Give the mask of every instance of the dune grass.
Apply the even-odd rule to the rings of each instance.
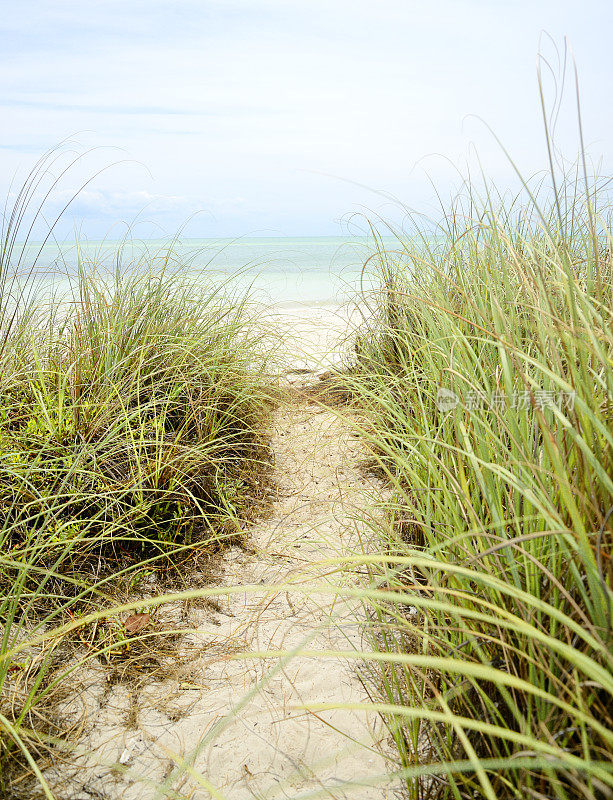
[[[385,248],[374,230],[380,291],[374,296],[373,316],[355,336],[357,356],[350,388],[363,416],[362,430],[378,470],[392,487],[386,525],[371,523],[384,557],[370,560],[375,585],[387,590],[389,601],[373,600],[373,665],[402,764],[409,796],[415,800],[439,798],[557,798],[564,800],[613,797],[613,668],[611,535],[613,530],[613,349],[611,209],[605,190],[573,180],[560,186],[550,204],[527,192],[509,204],[489,187],[480,195],[474,187],[451,208],[435,231],[430,225],[417,237],[398,236],[398,249]]]
[[[611,551],[613,524],[613,278],[611,210],[605,189],[573,177],[542,201],[526,187],[509,203],[488,186],[481,194],[471,186],[437,226],[425,225],[422,236],[398,236],[393,251],[373,228],[380,290],[366,297],[374,313],[355,335],[355,359],[348,377],[334,374],[311,398],[323,403],[352,398],[356,410],[339,412],[360,430],[376,469],[391,489],[384,516],[365,517],[378,552],[332,559],[331,570],[359,566],[370,575],[370,586],[300,585],[300,591],[360,597],[370,612],[370,651],[311,655],[347,657],[369,664],[377,692],[362,708],[379,709],[392,731],[406,793],[411,800],[563,800],[613,798],[613,605]],[[184,586],[190,567],[240,538],[243,524],[267,506],[270,460],[265,420],[275,398],[268,381],[269,338],[265,343],[246,299],[214,286],[186,281],[164,256],[112,274],[81,261],[68,297],[44,309],[35,308],[30,291],[32,273],[16,243],[30,228],[25,214],[51,163],[42,159],[4,220],[0,264],[0,795],[18,799],[39,790],[52,798],[43,773],[49,752],[57,752],[71,732],[56,711],[73,669],[123,651],[131,635],[124,614],[145,609],[136,597],[143,577],[156,576],[155,589],[139,593],[153,606],[173,597],[161,592]],[[199,586],[173,596],[192,599],[224,592]],[[172,795],[175,771],[157,792]],[[298,652],[283,655],[272,675]],[[237,708],[260,690],[259,684],[238,702]],[[213,785],[217,776],[201,776],[201,786]],[[259,585],[252,592],[278,591],[279,587]],[[382,784],[396,778],[372,776]]]
[[[21,263],[25,247],[16,245],[20,229],[28,233],[27,204],[32,202],[27,183],[12,212],[5,216],[0,264],[0,613],[0,795],[27,796],[33,788],[22,770],[35,775],[49,797],[41,771],[42,757],[66,732],[52,705],[71,669],[70,635],[62,635],[62,626],[105,607],[112,616],[118,580],[134,589],[143,575],[158,576],[160,588],[185,585],[185,577],[203,555],[210,559],[227,544],[240,541],[244,523],[264,510],[269,500],[270,455],[265,422],[274,401],[266,371],[271,352],[246,298],[201,280],[186,281],[167,257],[107,273],[100,265],[79,262],[67,296],[40,309],[33,305],[33,265]],[[87,659],[121,646],[131,633],[116,621],[117,636],[101,636],[98,626],[78,635],[88,637]],[[28,182],[43,181],[50,161],[42,159]]]

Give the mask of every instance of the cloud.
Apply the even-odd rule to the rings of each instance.
[[[424,182],[417,180],[412,166],[429,153],[442,153],[453,162],[440,176],[442,195],[458,179],[454,172],[471,139],[478,141],[487,168],[504,179],[513,172],[500,151],[475,123],[461,127],[467,113],[486,118],[527,173],[541,167],[545,158],[533,62],[541,28],[546,27],[559,41],[570,32],[581,72],[585,136],[607,148],[613,113],[601,96],[613,77],[607,39],[613,4],[588,0],[580,7],[569,0],[511,0],[504,4],[470,0],[433,0],[428,4],[398,0],[313,0],[309,4],[270,0],[146,0],[91,2],[84,13],[75,13],[73,0],[27,0],[28,14],[14,4],[5,8],[0,36],[0,104],[4,120],[0,149],[0,175],[8,176],[32,157],[73,133],[87,130],[87,142],[121,148],[127,158],[147,166],[138,173],[124,165],[105,176],[71,208],[71,219],[130,219],[141,211],[170,227],[205,208],[211,236],[221,230],[240,235],[263,225],[290,231],[336,232],[336,219],[371,199],[357,184],[385,189],[416,207],[433,195]],[[560,129],[563,142],[576,145],[573,109]],[[348,178],[346,184],[323,176]]]
[[[120,218],[146,211],[151,214],[157,214],[175,210],[184,211],[190,207],[190,202],[186,196],[153,194],[144,190],[139,190],[127,192],[96,190],[85,189],[70,203],[70,212],[73,216],[82,217],[100,216]],[[63,191],[50,196],[50,206],[58,208],[71,200],[71,192]]]
[[[145,190],[121,191],[85,189],[75,197],[73,192],[66,190],[56,191],[51,194],[45,204],[47,215],[59,212],[69,202],[67,216],[77,219],[104,218],[111,221],[130,221],[136,217],[153,218],[170,216],[174,219],[178,218],[184,220],[194,214],[205,211],[211,212],[220,211],[226,212],[241,208],[246,203],[245,199],[240,197],[200,198],[178,195],[155,194]]]

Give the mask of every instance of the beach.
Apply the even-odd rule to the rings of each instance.
[[[269,314],[279,327],[284,341],[286,371],[294,370],[312,372],[322,372],[347,365],[352,354],[352,344],[349,334],[360,321],[366,309],[354,304],[340,304],[331,302],[316,305],[298,304],[287,306],[274,306],[269,309]]]

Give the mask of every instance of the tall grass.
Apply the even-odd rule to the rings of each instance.
[[[28,233],[27,207],[50,166],[44,158],[29,178],[11,213],[6,215],[2,241],[0,331],[0,795],[32,791],[30,783],[16,784],[21,764],[35,774],[49,797],[38,761],[51,744],[65,733],[51,703],[68,672],[69,638],[58,634],[63,624],[106,606],[112,615],[115,582],[144,568],[181,579],[201,552],[209,556],[240,537],[243,523],[264,509],[268,500],[267,477],[270,466],[266,421],[272,402],[267,369],[271,351],[246,299],[202,281],[186,282],[166,258],[134,264],[130,271],[105,272],[101,266],[80,261],[67,297],[41,310],[33,305],[32,280],[36,264],[23,264],[23,254],[34,249],[16,245],[20,229]],[[100,641],[93,632],[86,658],[122,642]]]
[[[552,203],[524,193],[524,202],[504,203],[490,186],[481,196],[474,187],[449,210],[434,235],[431,227],[415,238],[398,237],[398,250],[376,248],[380,285],[373,316],[356,337],[357,358],[351,387],[364,414],[363,430],[378,468],[392,486],[387,526],[373,525],[385,556],[371,564],[376,584],[387,590],[390,600],[375,602],[374,644],[377,675],[411,798],[559,798],[564,800],[613,797],[613,668],[611,535],[613,530],[613,345],[611,210],[605,189],[572,181],[558,188]]]

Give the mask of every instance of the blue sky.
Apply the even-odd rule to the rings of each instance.
[[[475,146],[488,173],[503,186],[511,181],[512,169],[479,119],[489,122],[527,174],[546,166],[536,79],[536,56],[542,31],[546,29],[560,48],[567,34],[579,67],[584,125],[591,154],[611,166],[610,134],[613,118],[609,96],[613,75],[609,40],[613,22],[613,2],[490,0],[367,0],[215,0],[48,2],[25,2],[4,6],[0,28],[0,103],[3,122],[0,138],[0,191],[5,197],[13,174],[23,175],[39,154],[68,136],[84,147],[98,146],[64,183],[50,205],[59,205],[79,181],[104,165],[119,161],[88,186],[61,227],[63,236],[77,226],[91,238],[113,233],[113,224],[141,219],[136,231],[142,235],[169,234],[190,217],[186,232],[194,236],[279,235],[326,235],[340,232],[339,220],[362,208],[393,217],[399,214],[377,190],[396,196],[406,205],[429,213],[433,208],[432,179],[444,197],[452,191]],[[570,90],[558,126],[559,143],[570,158],[576,154],[576,123]],[[556,49],[545,40],[543,54],[555,65]],[[551,98],[553,83],[548,78],[545,89]]]

